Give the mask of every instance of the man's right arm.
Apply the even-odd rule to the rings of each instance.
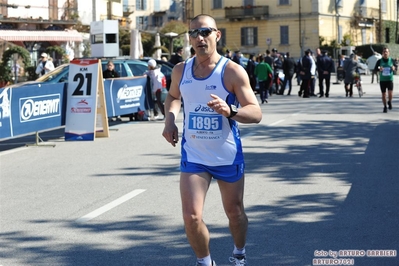
[[[181,106],[181,95],[179,85],[182,75],[184,68],[184,63],[179,63],[173,68],[170,88],[164,104],[165,104],[165,126],[162,134],[166,140],[174,146],[175,146],[178,141],[178,129],[175,123],[176,118],[180,112]]]

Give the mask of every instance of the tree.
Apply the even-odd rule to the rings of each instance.
[[[31,64],[31,60],[29,52],[24,48],[16,45],[11,47],[3,53],[1,65],[0,63],[0,81],[7,83],[11,81],[12,80],[12,76],[11,69],[8,64],[8,63],[13,55],[14,54],[18,54],[22,59],[25,68],[29,67]]]

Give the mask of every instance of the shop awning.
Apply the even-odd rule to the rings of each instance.
[[[12,42],[21,41],[21,42],[26,41],[34,41],[38,42],[45,41],[53,41],[64,42],[71,41],[82,42],[83,38],[81,34],[76,30],[54,31],[48,30],[50,31],[39,31],[17,30],[0,30],[0,39]]]

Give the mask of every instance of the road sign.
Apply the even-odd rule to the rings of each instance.
[[[65,125],[65,140],[94,140],[95,136],[101,136],[108,137],[109,133],[105,103],[104,90],[101,62],[99,59],[77,59],[70,62],[67,95],[66,122]]]

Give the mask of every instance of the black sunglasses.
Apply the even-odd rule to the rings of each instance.
[[[205,28],[200,28],[192,30],[191,30],[188,32],[190,37],[195,38],[199,35],[203,36],[201,37],[206,37],[210,35],[213,31],[217,31],[217,29],[209,27]]]

